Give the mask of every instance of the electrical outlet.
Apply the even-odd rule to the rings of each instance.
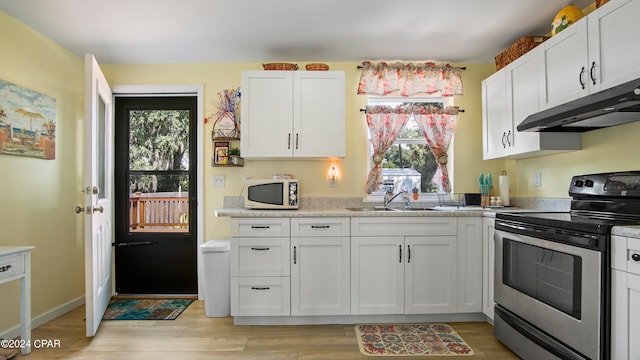
[[[223,175],[214,175],[213,178],[213,186],[216,187],[224,187],[225,185],[225,176]]]
[[[541,172],[538,172],[534,173],[534,186],[539,187],[541,186]]]

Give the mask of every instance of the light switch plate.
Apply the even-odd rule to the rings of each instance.
[[[224,187],[225,185],[225,176],[223,175],[214,175],[213,178],[213,186],[216,187]]]
[[[539,187],[541,186],[541,172],[536,172],[534,175],[534,186]]]

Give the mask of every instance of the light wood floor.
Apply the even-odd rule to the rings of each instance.
[[[380,359],[384,357],[368,357],[359,353],[353,325],[273,326],[234,326],[231,318],[209,318],[204,315],[204,302],[196,301],[185,310],[175,321],[103,321],[97,335],[92,338],[85,338],[84,306],[79,307],[33,330],[32,339],[60,340],[61,349],[35,349],[27,356],[18,355],[16,359],[34,360],[39,359],[152,359],[156,360],[173,359],[234,359],[287,360],[300,359],[309,360],[324,359],[339,360],[362,359]],[[489,323],[449,323],[474,350],[475,356],[453,357],[438,357],[443,360],[464,359],[520,359],[496,340]],[[420,357],[390,357],[394,359],[416,359]]]

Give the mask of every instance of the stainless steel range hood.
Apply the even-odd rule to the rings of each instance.
[[[617,86],[589,95],[562,105],[557,106],[529,116],[517,126],[517,131],[544,132],[584,132],[640,120],[640,78]]]

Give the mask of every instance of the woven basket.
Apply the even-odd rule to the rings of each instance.
[[[297,64],[287,63],[265,63],[267,64],[262,64],[264,70],[286,70],[291,71],[299,69]]]
[[[496,66],[496,70],[499,70],[534,48],[549,38],[549,36],[525,36],[521,38],[495,57]]]
[[[329,66],[327,64],[319,63],[310,63],[305,66],[306,70],[311,71],[325,71],[329,70]]]

